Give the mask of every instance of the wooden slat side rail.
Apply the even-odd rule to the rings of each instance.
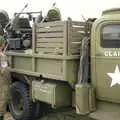
[[[41,54],[45,54],[58,55],[63,55],[64,50],[62,49],[64,48],[59,49],[61,48],[48,48],[44,47],[46,48],[36,48],[36,51],[39,51],[37,52]]]
[[[42,23],[38,24],[36,28],[36,49],[37,53],[47,54],[51,54],[55,55],[53,54],[63,55],[65,50],[64,49],[65,46],[64,45],[66,39],[65,38],[64,30],[66,22],[62,21],[56,21],[58,22],[54,22]]]
[[[86,22],[82,22],[67,20],[69,21],[59,21],[53,22],[41,23],[36,25],[36,36],[35,45],[36,51],[37,53],[50,54],[57,55],[55,54],[67,56],[72,55],[80,55],[80,48],[82,39],[86,36],[88,36],[90,35],[90,31],[91,27]]]
[[[41,28],[37,27],[36,32],[44,33],[49,32],[63,32],[64,31],[63,24],[62,26],[58,26],[50,27],[45,27]]]
[[[72,42],[80,42],[82,39],[82,37],[78,38],[79,37],[70,37],[72,38],[71,41]]]
[[[71,54],[73,55],[80,54],[80,48],[75,49],[77,48],[73,49],[70,49]]]
[[[67,44],[68,44],[67,48],[68,52],[68,56],[71,55],[70,46],[72,39],[72,21],[70,20],[68,20],[68,40]]]
[[[47,42],[52,43],[63,43],[64,42],[64,38],[37,38],[36,42],[37,40],[37,43],[49,43]]]
[[[37,43],[36,47],[45,48],[45,47],[50,48],[63,48],[63,43],[53,43],[55,44],[51,43]]]
[[[63,55],[66,56],[68,55],[68,21],[65,21],[64,24],[64,48],[63,46],[64,50]]]
[[[72,27],[71,30],[73,32],[81,31],[80,32],[82,31],[84,33],[86,29],[85,26],[80,27],[82,26],[78,27]]]
[[[62,21],[56,21],[54,22],[50,22],[40,23],[36,26],[38,26],[38,28],[50,27],[63,26],[64,26],[64,22]]]
[[[71,50],[72,48],[76,49],[80,48],[81,44],[81,42],[77,42],[73,43],[73,41],[70,46]]]
[[[76,31],[77,32],[72,32],[71,36],[72,36],[73,39],[74,37],[78,38],[82,37],[83,38],[86,34],[85,33]]]
[[[86,33],[84,34],[90,33],[91,29],[91,24],[90,24],[86,22],[78,22],[72,21],[72,32],[77,32]]]
[[[85,22],[73,21],[72,20],[72,25],[75,26],[75,25],[78,26],[85,26],[87,24]]]
[[[58,33],[52,32],[54,33],[38,33],[36,37],[39,38],[63,38],[64,36],[63,37],[63,32],[58,32],[60,33],[56,32]]]
[[[90,34],[90,27],[87,26],[89,25],[85,22],[79,22],[73,21],[69,21],[68,28],[68,33],[69,37],[68,42],[68,55],[79,55],[80,53],[80,48],[82,39],[86,36]]]

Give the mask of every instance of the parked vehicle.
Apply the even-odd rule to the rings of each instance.
[[[119,64],[120,52],[119,50],[120,46],[120,8],[103,11],[101,18],[96,20],[94,19],[90,19],[84,22],[77,21],[73,21],[70,19],[66,21],[62,21],[61,19],[52,21],[41,20],[39,23],[34,20],[34,25],[33,23],[32,29],[29,24],[29,19],[18,16],[16,24],[12,24],[11,29],[8,29],[8,46],[5,52],[7,54],[9,63],[9,70],[10,70],[12,79],[11,84],[11,98],[9,103],[10,111],[16,120],[30,120],[33,116],[35,117],[41,114],[44,107],[48,104],[55,109],[61,107],[69,107],[73,108],[76,112],[76,114],[83,115],[88,114],[92,117],[97,119],[100,117],[102,120],[110,117],[114,119],[114,117],[119,119],[119,108],[120,98],[119,94],[120,86],[120,68]],[[30,15],[33,13],[25,13]],[[24,13],[18,13],[21,14],[26,14]]]

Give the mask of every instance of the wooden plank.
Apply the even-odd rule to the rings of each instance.
[[[64,21],[57,21],[53,22],[41,23],[37,24],[37,27],[40,28],[49,27],[60,26],[64,26]]]
[[[62,55],[67,56],[68,52],[68,22],[66,20],[64,27],[64,54]]]
[[[82,35],[80,36],[85,36],[85,33],[79,32],[71,32],[72,36],[79,36]]]
[[[70,45],[70,49],[74,49],[72,48],[79,49],[81,44],[82,43],[76,43],[78,44],[72,44]]]
[[[81,44],[81,41],[72,41],[71,44]]]
[[[84,37],[72,37],[71,42],[78,42],[82,41],[82,38]]]
[[[72,24],[70,27],[69,25],[69,30],[68,31],[70,36],[69,43],[69,55],[80,55],[80,47],[82,38],[85,36],[85,31],[84,33],[85,29],[84,23],[82,23],[78,22],[80,23],[76,22],[74,24],[75,25],[79,27],[73,27],[73,22],[70,24]],[[82,25],[84,26],[81,26]],[[81,32],[78,32],[79,31]]]
[[[45,47],[52,48],[50,47],[57,48],[62,48],[63,46],[63,44],[61,43],[38,43],[37,42],[36,47]]]
[[[70,49],[70,53],[73,54],[78,54],[79,56],[80,52],[80,48],[76,49]]]
[[[37,52],[41,52],[45,53],[43,52],[51,53],[52,51],[52,53],[56,50],[53,48],[36,48]]]
[[[69,56],[55,55],[50,55],[44,54],[46,55],[42,54],[35,53],[33,54],[27,54],[21,53],[17,53],[10,51],[12,52],[8,51],[10,52],[7,51],[6,55],[9,56],[13,57],[16,56],[25,57],[23,56],[28,57],[31,59],[32,59],[32,57],[38,58],[42,58],[49,59],[47,58],[52,59],[64,60],[68,60],[79,59],[79,55],[77,56]],[[11,61],[13,60],[9,60]],[[12,63],[13,63],[14,62],[12,62]]]
[[[83,31],[85,32],[87,30],[88,32],[88,29],[84,27],[73,27],[70,29],[72,32]]]
[[[72,34],[71,37],[74,38],[83,38],[85,35],[85,33],[70,33]]]
[[[73,21],[72,22],[72,26],[86,26],[87,25],[86,22]]]
[[[69,21],[68,32],[69,36],[67,37],[69,37],[68,46],[69,55],[74,55],[78,54],[79,56],[80,50],[80,45],[81,43],[80,42],[83,38],[85,35],[85,29],[86,31],[85,24],[87,23],[81,22],[75,22]]]
[[[41,33],[44,32],[42,33],[47,32],[63,32],[64,31],[64,27],[62,26],[58,26],[56,27],[49,27],[39,28],[38,27],[36,31]]]
[[[71,53],[70,52],[70,45],[72,38],[72,30],[71,32],[72,25],[72,21],[68,21],[68,40],[67,44],[68,50],[68,57]]]
[[[60,43],[64,42],[64,40],[63,42],[64,38],[38,38],[36,39],[37,43],[41,42],[39,43],[45,43],[47,42],[52,43]]]
[[[64,33],[63,35],[63,32],[56,33],[52,32],[54,33],[41,33],[37,34],[37,38],[52,38],[59,37],[63,37]]]
[[[81,36],[71,36],[71,42],[72,40],[73,39],[78,39],[82,40],[85,36],[83,35],[79,35]]]
[[[50,48],[36,48],[36,51],[39,53],[44,53],[42,54],[46,53],[57,54],[63,53],[63,49]]]
[[[68,39],[69,37],[68,41],[69,39],[68,44],[68,55],[79,55],[80,53],[80,44],[75,45],[77,44],[73,44],[73,40],[74,42],[75,40],[80,42],[83,36],[83,35],[80,34],[82,33],[78,33],[76,32],[80,30],[81,32],[80,27],[83,28],[84,28],[84,24],[82,21],[82,23],[80,22],[75,22],[69,21],[68,26]],[[82,25],[83,27],[81,27]],[[77,26],[79,27],[76,27]]]

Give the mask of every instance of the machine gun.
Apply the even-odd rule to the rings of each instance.
[[[7,37],[8,45],[7,49],[12,50],[22,50],[31,49],[32,47],[32,29],[30,23],[30,21],[38,23],[42,22],[46,22],[57,21],[61,20],[61,17],[60,10],[54,6],[56,5],[54,3],[52,9],[49,10],[47,14],[47,15],[48,16],[43,18],[42,13],[42,11],[38,12],[23,12],[26,7],[27,9],[28,4],[26,4],[22,10],[18,13],[14,13],[14,18],[6,25],[5,29],[7,32]],[[32,14],[39,14],[39,16],[37,18],[32,16],[34,15]],[[25,15],[29,16],[27,17],[22,17]],[[23,16],[21,17],[22,14]]]
[[[12,26],[12,25],[14,21],[14,20],[18,18],[20,14],[14,14],[14,16],[8,23],[5,27],[5,31],[6,30],[11,26]],[[20,12],[21,13],[22,12],[27,8],[28,4],[26,4]]]
[[[27,3],[24,8],[18,13],[14,13],[14,18],[7,24],[5,30],[6,28],[7,33],[7,37],[8,45],[7,49],[12,50],[24,50],[28,49],[32,47],[32,29],[30,25],[30,21],[32,20],[35,21],[35,18],[31,15],[33,14],[37,14],[41,12],[23,12],[23,11],[28,5]],[[21,17],[21,15],[26,15],[29,17]]]

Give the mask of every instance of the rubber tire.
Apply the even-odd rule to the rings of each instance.
[[[32,116],[32,120],[36,120],[40,118],[41,117],[43,113],[41,112],[43,112],[41,108],[42,108],[42,104],[40,102],[37,102],[33,103]]]
[[[29,88],[27,87],[28,86],[20,82],[16,82],[12,84],[11,89],[11,90],[14,89],[21,94],[22,97],[24,102],[24,108],[22,114],[18,115],[17,113],[16,115],[16,112],[13,105],[14,100],[13,102],[11,98],[8,103],[9,103],[9,108],[11,113],[15,120],[31,120],[32,118],[32,107],[33,107],[32,103],[29,98],[30,98],[29,93]]]
[[[48,113],[49,109],[51,109],[51,106],[47,104],[42,102],[36,101],[37,102],[33,103],[33,107],[32,116],[32,120],[36,120],[40,119],[40,118]]]

